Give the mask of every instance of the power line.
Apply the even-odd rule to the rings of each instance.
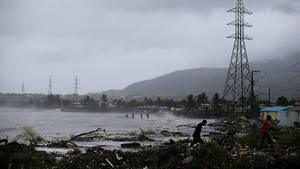
[[[300,88],[291,88],[287,87],[279,86],[275,84],[276,85],[272,84],[264,84],[266,85],[261,85],[263,86],[259,85],[260,88],[267,88],[271,87],[276,89],[288,91],[300,91]]]
[[[287,72],[292,68],[298,65],[299,63],[300,65],[300,61],[295,63],[294,64],[287,67],[281,71],[271,72],[264,72],[267,74],[275,74]]]
[[[286,80],[282,80],[279,82],[274,84],[276,85],[284,83],[282,82],[291,81],[297,79],[299,76],[300,78],[300,74],[297,75],[292,77],[292,78]]]

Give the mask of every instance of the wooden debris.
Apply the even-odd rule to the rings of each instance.
[[[76,140],[84,136],[88,135],[93,134],[99,131],[104,131],[105,135],[106,135],[105,129],[97,128],[98,129],[88,132],[84,133],[74,136],[70,139],[71,141]]]

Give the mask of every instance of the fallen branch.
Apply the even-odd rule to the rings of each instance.
[[[194,125],[188,124],[184,125],[180,125],[176,126],[177,128],[182,127],[196,128],[196,127],[195,123]]]
[[[105,129],[97,128],[98,129],[88,132],[84,133],[74,136],[70,139],[72,141],[77,139],[83,136],[95,133],[99,131],[104,131],[105,135],[106,135]]]

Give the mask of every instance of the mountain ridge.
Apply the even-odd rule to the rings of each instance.
[[[222,96],[227,73],[227,68],[205,68],[196,68],[177,70],[154,78],[133,83],[121,90],[109,90],[98,93],[99,94],[105,94],[109,96],[123,97],[132,96],[155,97],[176,97],[183,98],[190,94],[198,94],[205,92],[208,96],[212,96],[216,92]],[[255,62],[250,68],[260,70],[261,72],[256,74],[256,77],[264,76],[261,78],[256,78],[255,92],[259,94],[259,97],[266,98],[268,95],[268,88],[271,88],[272,92],[271,94],[272,99],[277,99],[275,98],[282,95],[289,97],[300,97],[300,67],[299,55],[295,56],[268,60],[267,61]],[[297,77],[299,74],[299,78],[291,79],[293,80],[285,84],[285,79],[288,80],[292,77]],[[282,64],[288,61],[287,67]],[[288,67],[290,63],[294,67]],[[273,73],[277,71],[282,73]],[[285,71],[290,70],[292,71]]]

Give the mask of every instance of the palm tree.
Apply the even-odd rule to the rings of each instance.
[[[220,98],[218,93],[215,93],[212,99],[212,102],[211,100],[214,109],[218,109],[218,105],[220,104]]]
[[[199,94],[196,98],[197,100],[196,101],[198,106],[201,106],[201,104],[206,103],[208,103],[208,98],[206,94],[207,93],[202,92],[204,93]]]

